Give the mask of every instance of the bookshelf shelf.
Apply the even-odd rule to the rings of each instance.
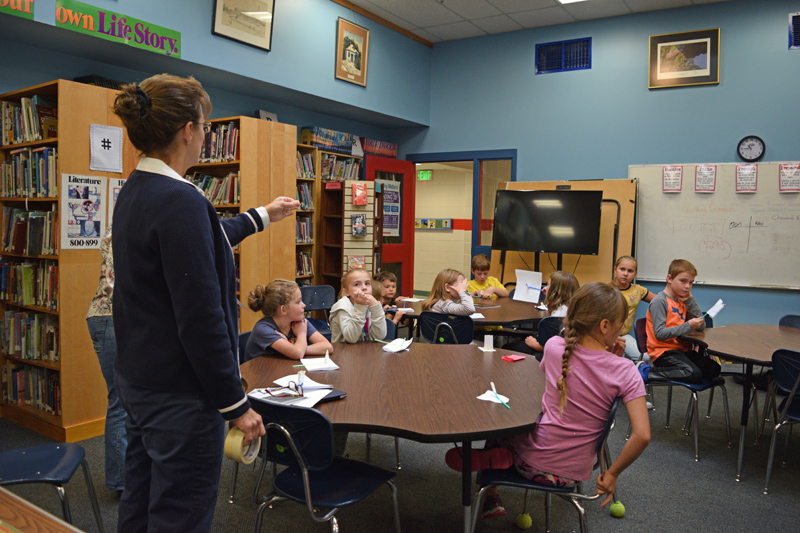
[[[46,307],[20,304],[16,302],[8,300],[0,300],[0,305],[12,306],[23,309],[35,312],[45,313],[54,315],[58,315],[61,313],[57,310],[54,310]]]
[[[5,257],[26,258],[35,259],[58,260],[59,256],[57,255],[35,255],[19,254],[8,252],[1,252],[0,256]]]
[[[43,146],[53,145],[57,144],[57,138],[48,138],[42,140],[19,143],[13,144],[15,143],[0,146],[0,150],[11,150],[21,148],[33,148]]]
[[[30,406],[7,403],[3,405],[4,411],[4,416],[20,424],[22,420],[28,422],[31,417],[43,421],[48,425],[60,426],[62,423],[62,416],[49,413],[43,410]],[[36,429],[35,424],[33,429]]]
[[[59,198],[53,197],[0,197],[0,202],[6,203],[13,202],[19,202],[23,203],[28,202],[57,202]],[[0,151],[2,151],[1,147]]]
[[[193,166],[192,169],[205,169],[210,168],[231,167],[235,167],[240,165],[242,161],[236,160],[232,161],[211,162],[205,163],[199,163]],[[229,120],[225,118],[225,122],[229,122]]]
[[[20,358],[6,355],[5,358],[8,360],[21,364],[26,364],[39,367],[57,371],[60,370],[61,366],[59,361],[37,360]]]

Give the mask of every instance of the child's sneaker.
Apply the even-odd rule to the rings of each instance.
[[[643,361],[639,361],[636,366],[645,384],[648,384],[649,380],[649,374],[652,367]]]
[[[498,447],[484,450],[471,450],[471,471],[485,470],[490,469],[507,469],[513,465],[513,455],[510,449],[502,447]],[[445,460],[447,465],[455,471],[462,472],[462,447],[456,447],[449,450],[446,454]]]
[[[505,515],[506,511],[502,504],[499,494],[493,494],[491,495],[487,495],[484,502],[481,518],[486,519],[494,518],[500,516]]]

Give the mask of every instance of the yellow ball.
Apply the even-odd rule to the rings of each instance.
[[[532,525],[532,519],[529,513],[525,513],[523,514],[519,514],[516,519],[516,524],[518,528],[523,529],[529,529]]]
[[[624,517],[625,513],[625,508],[622,502],[613,502],[610,508],[610,512],[611,516],[616,518],[620,518]]]

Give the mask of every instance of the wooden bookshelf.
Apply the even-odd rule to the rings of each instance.
[[[320,154],[318,149],[308,145],[296,144],[296,160],[300,159],[295,168],[296,182],[296,191],[295,198],[301,201],[301,209],[296,210],[297,221],[304,220],[310,228],[311,241],[303,240],[298,223],[295,234],[295,280],[298,284],[307,285],[317,285],[318,275],[319,209],[320,184],[319,175]],[[300,259],[301,254],[306,255],[310,264],[310,273]],[[311,202],[304,202],[300,192],[302,186],[310,197]]]
[[[4,316],[7,311],[23,311],[56,317],[60,337],[59,360],[30,360],[2,353],[0,363],[8,374],[9,365],[21,368],[26,372],[46,371],[58,376],[60,387],[61,415],[54,414],[33,406],[6,402],[1,405],[0,415],[56,440],[73,442],[103,434],[106,405],[106,388],[85,322],[85,315],[98,284],[101,260],[99,249],[81,250],[64,249],[50,255],[16,254],[0,251],[3,261],[58,264],[58,309],[30,305],[21,305],[5,300],[0,302],[0,311]],[[22,147],[54,146],[58,151],[57,181],[60,192],[64,174],[105,177],[126,177],[135,167],[136,153],[124,135],[123,160],[123,173],[117,174],[89,170],[90,154],[89,131],[92,124],[122,127],[122,122],[111,112],[116,92],[108,89],[62,80],[0,95],[0,101],[15,101],[35,95],[48,96],[58,101],[58,138],[0,146],[0,160],[10,160],[12,151]],[[61,219],[62,209],[60,195],[45,198],[0,197],[0,206],[31,210],[56,211]]]

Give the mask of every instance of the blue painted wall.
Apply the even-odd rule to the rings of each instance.
[[[526,181],[627,177],[628,165],[736,161],[736,143],[747,134],[757,134],[767,142],[767,160],[800,160],[797,130],[800,119],[798,84],[800,73],[800,51],[787,51],[788,13],[800,11],[797,1],[781,0],[768,1],[743,0],[591,21],[436,44],[433,52],[431,76],[431,127],[427,130],[396,130],[404,154],[473,150],[518,149],[517,180]],[[648,37],[652,35],[721,27],[721,80],[719,85],[653,90],[647,88]],[[797,292],[705,286],[696,286],[694,293],[703,307],[709,307],[721,296],[729,305],[719,316],[716,324],[745,323],[775,323],[782,314],[800,313],[800,297]],[[534,75],[536,43],[592,37],[592,70],[542,75]],[[769,260],[800,262],[800,250],[791,258],[765,258],[764,279],[769,280]],[[647,284],[655,292],[663,290],[663,285]]]

